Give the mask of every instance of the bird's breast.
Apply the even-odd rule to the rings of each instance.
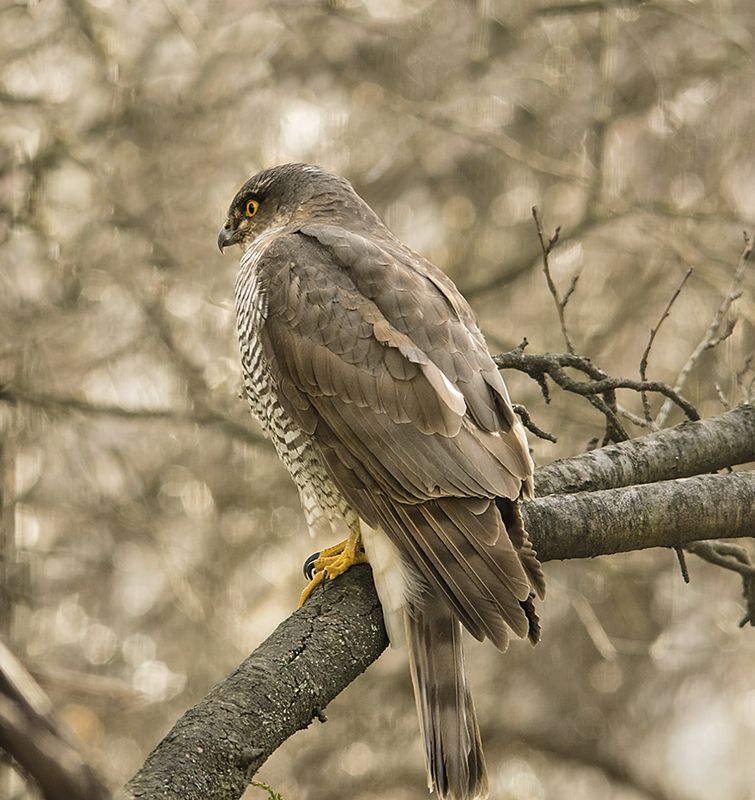
[[[252,413],[260,423],[265,433],[272,441],[279,456],[298,488],[308,525],[314,530],[324,522],[342,518],[350,521],[354,514],[331,480],[322,464],[313,438],[299,427],[286,411],[279,398],[278,387],[262,343],[261,332],[267,317],[267,297],[264,282],[261,278],[260,263],[271,236],[278,231],[273,230],[257,239],[244,254],[236,283],[236,316],[245,391]]]

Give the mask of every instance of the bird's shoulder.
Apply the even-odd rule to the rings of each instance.
[[[484,430],[508,430],[515,421],[506,389],[468,304],[453,282],[439,269],[393,237],[383,226],[366,226],[353,229],[333,222],[312,222],[280,230],[267,241],[258,261],[268,294],[269,314],[298,337],[317,340],[336,350],[342,358],[369,366],[384,349],[383,332],[391,338],[391,345],[412,351],[411,360],[429,360],[465,399],[469,413]],[[365,359],[367,349],[375,357]]]

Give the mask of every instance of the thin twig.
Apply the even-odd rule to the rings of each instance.
[[[675,551],[681,571],[683,579],[686,585],[690,583],[690,578],[685,556],[684,549],[677,547]]]
[[[651,331],[648,343],[642,356],[639,369],[641,381],[647,381],[646,373],[649,355],[654,340],[661,326],[670,313],[671,308],[676,300],[679,296],[683,287],[694,270],[690,267],[678,287],[669,301],[663,313],[656,326]],[[641,394],[642,403],[646,422],[652,425],[652,418],[646,392],[643,390]]]
[[[617,405],[617,410],[618,414],[640,428],[649,428],[653,430],[655,429],[655,423],[651,421],[650,423],[643,418],[631,412],[621,405]]]
[[[569,287],[563,297],[561,303],[561,307],[564,309],[569,299],[575,290],[580,277],[581,277],[581,272],[577,271],[572,277]]]
[[[755,627],[755,569],[752,565],[748,552],[741,546],[728,542],[716,540],[703,540],[685,545],[685,549],[710,563],[737,572],[742,577],[743,585],[743,596],[746,602],[746,614],[739,623],[740,628],[748,624]]]
[[[681,391],[691,371],[703,353],[718,344],[732,332],[734,323],[729,323],[725,329],[719,333],[722,323],[732,304],[740,296],[739,288],[744,276],[745,269],[753,247],[753,239],[743,232],[745,245],[727,295],[721,304],[703,339],[689,358],[678,377],[674,389],[677,393]],[[671,402],[667,398],[656,417],[657,428],[662,428],[671,410]]]
[[[559,299],[559,294],[551,275],[548,257],[559,240],[560,226],[556,228],[554,234],[546,242],[541,223],[537,206],[532,206],[532,214],[536,225],[537,235],[541,246],[543,258],[543,270],[545,274],[548,287],[556,305],[558,317],[568,353],[573,355],[575,351],[566,327],[564,315],[565,306],[574,290],[579,276],[577,275],[572,279],[572,284],[563,299]]]
[[[731,410],[731,405],[729,402],[723,389],[719,383],[716,383],[715,386],[716,392],[720,402],[726,411]]]
[[[615,391],[622,388],[639,392],[643,390],[662,394],[678,406],[690,420],[699,420],[700,416],[693,404],[664,383],[653,381],[638,381],[630,379],[610,377],[584,357],[573,354],[546,354],[542,355],[524,354],[522,346],[509,352],[493,356],[493,360],[500,369],[515,369],[528,375],[537,382],[543,391],[547,403],[549,400],[546,376],[550,377],[562,389],[588,398],[603,395],[608,405],[615,406]],[[566,373],[565,368],[577,369],[587,375],[591,380],[583,381],[574,379]],[[618,419],[618,410],[611,409],[612,418]]]
[[[752,385],[754,384],[752,379],[749,384],[746,388],[745,386],[745,376],[751,371],[753,359],[755,358],[755,352],[751,352],[745,361],[742,370],[737,373],[736,378],[741,397],[741,402],[750,403]]]
[[[569,598],[572,605],[596,649],[603,658],[608,661],[614,661],[617,657],[616,649],[598,618],[592,606],[583,594],[576,592],[569,592]]]
[[[526,408],[520,404],[513,404],[512,406],[515,413],[520,417],[523,424],[527,429],[539,438],[556,443],[557,439],[556,436],[539,428],[532,420],[530,415]]]

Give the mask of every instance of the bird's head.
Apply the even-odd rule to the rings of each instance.
[[[340,209],[348,209],[355,224],[369,217],[372,225],[378,220],[373,213],[355,192],[349,182],[318,167],[300,163],[290,163],[266,169],[249,179],[237,193],[230,206],[226,220],[218,236],[218,246],[222,254],[225,247],[237,244],[245,251],[260,235],[273,228],[285,227],[300,221],[311,222],[319,216],[331,216]]]

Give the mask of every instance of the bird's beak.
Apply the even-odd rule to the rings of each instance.
[[[238,240],[238,230],[231,230],[228,222],[227,221],[221,230],[220,230],[217,241],[219,250],[222,254],[225,247],[232,245],[237,244]]]

